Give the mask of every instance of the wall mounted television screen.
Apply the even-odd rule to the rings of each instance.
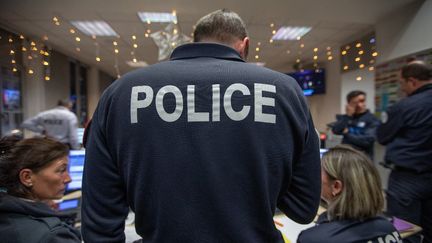
[[[317,94],[324,94],[325,92],[325,70],[323,69],[315,69],[313,70],[305,70],[296,72],[288,73],[287,74],[294,78],[300,86],[302,89],[305,96],[309,96]]]

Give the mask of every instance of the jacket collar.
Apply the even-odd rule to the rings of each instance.
[[[419,93],[423,92],[427,90],[432,89],[432,83],[424,85],[416,90],[410,95],[408,96],[412,96]]]
[[[230,47],[225,45],[214,43],[189,43],[180,46],[175,49],[171,55],[170,60],[174,60],[194,58],[201,57],[210,57],[245,62],[241,57],[237,51]]]

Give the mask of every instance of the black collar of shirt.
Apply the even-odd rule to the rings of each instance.
[[[230,47],[225,45],[214,43],[190,43],[188,44],[182,45],[176,48],[173,52],[170,59],[173,60],[193,58],[200,57],[211,57],[231,60],[245,62],[241,57],[237,51]]]
[[[423,92],[427,90],[432,89],[432,83],[424,85],[413,92],[410,96],[412,96],[419,93]]]

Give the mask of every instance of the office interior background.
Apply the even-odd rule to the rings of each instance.
[[[191,41],[194,24],[203,15],[221,8],[228,8],[238,13],[245,21],[251,41],[248,61],[280,72],[293,74],[305,90],[316,128],[328,137],[325,146],[331,146],[337,139],[328,132],[327,124],[335,120],[335,114],[345,112],[345,96],[350,90],[358,89],[367,92],[367,107],[377,115],[387,107],[402,97],[398,89],[397,69],[413,57],[432,62],[432,0],[412,0],[339,0],[319,1],[315,0],[287,1],[276,0],[268,1],[203,1],[107,0],[77,1],[27,0],[11,1],[1,0],[0,5],[0,49],[1,137],[10,134],[24,120],[56,105],[57,100],[68,97],[75,101],[73,111],[77,114],[81,128],[90,119],[99,99],[105,88],[126,72],[165,60],[176,46]],[[382,161],[384,148],[376,144],[374,163]],[[386,170],[379,167],[385,187],[387,181]]]

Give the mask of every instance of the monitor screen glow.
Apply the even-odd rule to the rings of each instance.
[[[69,174],[72,180],[67,186],[67,191],[77,190],[81,190],[83,173],[85,157],[85,150],[71,150],[69,154],[69,163],[68,168]]]

